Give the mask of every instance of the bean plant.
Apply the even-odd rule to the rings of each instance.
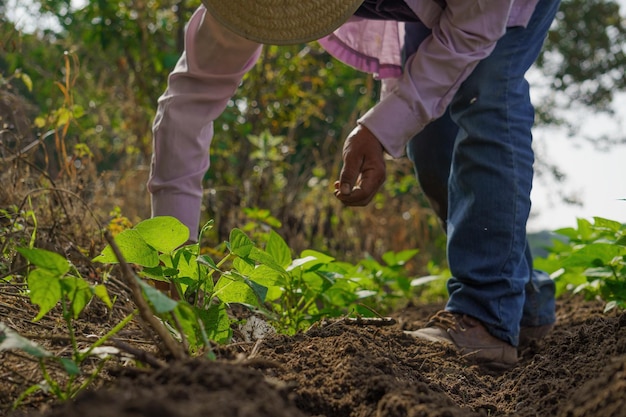
[[[140,267],[138,274],[146,296],[155,310],[164,319],[179,324],[192,352],[211,341],[221,343],[228,342],[232,336],[231,325],[227,307],[232,304],[240,304],[266,317],[281,333],[292,334],[307,328],[324,317],[336,317],[353,313],[365,316],[375,315],[374,311],[388,309],[391,301],[410,291],[410,282],[402,265],[416,254],[416,250],[384,254],[385,266],[369,258],[355,265],[339,261],[318,251],[305,250],[295,259],[287,243],[273,229],[266,232],[263,246],[255,244],[241,229],[233,229],[225,245],[226,251],[217,262],[198,244],[184,244],[189,238],[187,228],[173,217],[164,216],[146,220],[116,236],[115,240],[127,261]],[[173,298],[149,285],[148,280],[171,282],[176,290]],[[119,262],[108,246],[95,260],[104,263]],[[202,230],[201,235],[213,227],[210,221]]]
[[[592,222],[585,219],[578,219],[576,228],[565,228],[554,231],[562,238],[554,240],[552,246],[548,248],[549,254],[544,258],[535,259],[535,267],[549,272],[556,281],[558,293],[568,290],[578,293],[582,293],[591,298],[600,298],[605,301],[605,311],[617,308],[626,308],[626,225],[615,221],[599,217],[594,217]]]

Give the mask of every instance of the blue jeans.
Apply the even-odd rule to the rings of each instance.
[[[448,311],[470,315],[480,320],[490,333],[514,346],[518,346],[520,326],[536,326],[553,323],[555,318],[554,283],[545,273],[534,270],[526,236],[526,225],[531,207],[530,194],[532,185],[534,154],[531,146],[534,115],[525,74],[537,57],[559,5],[559,0],[540,0],[527,27],[511,27],[498,42],[492,54],[481,62],[460,88],[444,115],[430,124],[408,143],[407,154],[413,163],[422,188],[446,227],[448,260],[452,276],[448,283],[449,299],[446,307]],[[407,29],[413,40],[426,35],[425,28],[418,24]]]

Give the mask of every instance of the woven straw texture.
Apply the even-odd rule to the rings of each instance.
[[[290,44],[307,42],[321,38],[330,33],[351,17],[361,4],[363,0],[201,0],[211,15],[226,27],[245,38],[265,44]]]

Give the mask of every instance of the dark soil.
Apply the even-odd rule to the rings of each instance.
[[[23,408],[17,415],[56,417],[122,417],[153,416],[176,417],[239,416],[298,417],[302,416],[351,417],[569,416],[626,416],[626,313],[617,311],[604,314],[602,303],[568,297],[558,302],[558,325],[546,339],[522,352],[519,366],[500,374],[495,374],[464,361],[451,348],[412,339],[401,330],[418,328],[438,306],[410,306],[395,314],[396,324],[388,327],[349,324],[340,321],[321,324],[304,333],[291,337],[275,335],[256,343],[241,343],[217,349],[217,361],[198,358],[157,370],[139,370],[135,368],[111,369],[109,381],[99,388],[82,394],[73,402],[62,405],[40,404],[38,413]]]

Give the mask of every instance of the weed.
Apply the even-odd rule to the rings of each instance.
[[[99,298],[111,309],[112,303],[104,285],[92,285],[82,278],[76,268],[62,256],[54,252],[35,248],[17,248],[17,250],[33,267],[27,275],[28,295],[32,303],[41,308],[33,320],[38,321],[60,303],[62,315],[70,339],[71,357],[56,357],[50,353],[21,337],[4,325],[0,330],[0,348],[17,348],[25,351],[38,359],[44,382],[30,386],[19,398],[13,406],[17,406],[26,396],[38,390],[49,391],[60,400],[66,400],[72,398],[91,383],[99,374],[107,359],[101,359],[96,368],[87,375],[81,375],[81,365],[91,356],[92,352],[111,338],[134,318],[135,312],[129,315],[105,335],[85,349],[79,349],[75,332],[74,322],[94,296]],[[47,364],[50,360],[60,363],[67,374],[67,379],[63,381],[53,378],[49,372]]]

